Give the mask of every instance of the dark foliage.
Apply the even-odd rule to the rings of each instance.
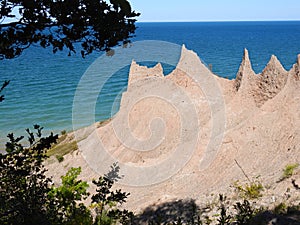
[[[34,128],[36,132],[35,134],[28,129],[30,147],[24,147],[19,143],[24,137],[19,137],[15,138],[13,134],[9,134],[8,137],[10,141],[6,144],[6,154],[0,154],[0,200],[1,204],[0,211],[0,224],[49,224],[48,219],[51,211],[47,206],[49,202],[48,199],[48,193],[50,189],[51,180],[44,175],[46,170],[42,164],[46,157],[46,149],[50,148],[51,144],[56,142],[57,136],[52,134],[47,137],[42,137],[41,132],[43,128],[35,124]]]
[[[58,139],[58,135],[51,134],[46,137],[41,136],[43,127],[34,124],[34,132],[28,129],[27,134],[29,146],[25,148],[21,142],[25,137],[16,137],[12,134],[8,135],[9,141],[6,145],[6,153],[0,155],[0,224],[15,225],[43,224],[48,225],[97,225],[112,224],[118,221],[120,224],[129,224],[133,217],[133,213],[126,210],[121,210],[117,207],[125,202],[129,194],[118,190],[111,190],[114,182],[121,178],[119,175],[120,168],[115,164],[111,167],[111,171],[106,175],[93,182],[97,187],[97,193],[92,196],[93,207],[95,210],[94,219],[90,209],[81,202],[90,195],[87,191],[88,186],[87,182],[76,179],[81,172],[81,168],[71,168],[64,177],[62,175],[62,184],[57,187],[53,186],[53,180],[45,175],[46,170],[43,163],[47,157],[46,152],[51,146]]]
[[[219,195],[220,205],[219,209],[220,211],[220,215],[217,221],[218,221],[218,225],[230,225],[231,219],[232,218],[229,214],[228,216],[227,209],[227,207],[225,203],[226,199],[227,198],[222,195]]]
[[[258,212],[258,211],[253,208],[248,200],[244,200],[241,204],[241,202],[237,202],[234,206],[234,207],[237,212],[235,216],[236,223],[234,224],[240,225],[244,225],[248,224],[251,220]]]
[[[110,4],[102,0],[6,0],[2,0],[0,3],[0,59],[10,59],[20,55],[24,50],[34,44],[40,45],[44,48],[51,46],[54,53],[65,48],[69,51],[69,55],[76,52],[74,45],[76,43],[81,43],[80,52],[83,57],[95,51],[107,51],[111,48],[119,44],[126,44],[132,36],[136,28],[135,26],[136,18],[140,14],[133,11],[127,0],[110,0]],[[1,22],[6,18],[11,18],[17,20],[6,24]],[[14,11],[18,11],[19,16],[16,16]]]
[[[8,85],[10,81],[4,81],[0,89],[0,102],[4,101],[5,97],[4,99],[4,95],[1,94],[5,87]]]
[[[120,222],[122,224],[131,224],[134,214],[126,209],[122,210],[117,207],[117,206],[122,204],[126,202],[126,200],[130,193],[122,192],[121,190],[117,190],[113,191],[111,190],[114,183],[115,182],[120,179],[119,172],[120,168],[116,163],[111,167],[111,171],[103,177],[101,177],[97,180],[99,181],[93,180],[93,184],[97,185],[96,193],[92,197],[92,202],[94,205],[97,216],[96,217],[95,225],[102,224],[110,224],[116,221]]]

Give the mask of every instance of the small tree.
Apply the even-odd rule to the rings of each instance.
[[[111,224],[117,221],[123,224],[128,224],[133,218],[133,213],[125,209],[123,210],[119,209],[118,206],[126,202],[126,200],[130,193],[123,192],[120,190],[112,191],[111,189],[114,183],[119,179],[120,179],[119,174],[119,167],[116,163],[111,167],[111,171],[103,177],[99,177],[98,181],[93,180],[93,184],[97,185],[96,193],[92,197],[92,201],[93,205],[92,205],[96,212],[96,219],[94,225],[102,225]]]
[[[220,194],[219,196],[220,204],[219,211],[220,209],[220,215],[217,221],[218,223],[218,225],[230,225],[230,220],[231,222],[232,216],[230,215],[228,215],[227,208],[225,204],[226,199],[226,195],[224,198],[224,196]]]
[[[245,200],[241,203],[242,202],[238,202],[234,205],[234,209],[237,211],[235,215],[236,224],[239,225],[241,225],[248,224],[254,217],[259,211],[252,206],[248,200],[244,199]]]
[[[77,168],[71,168],[64,177],[62,175],[62,185],[58,187],[53,187],[49,194],[49,198],[51,199],[54,204],[55,211],[58,217],[60,222],[65,225],[87,225],[92,224],[93,221],[90,210],[88,210],[86,206],[81,202],[78,202],[86,199],[89,195],[86,189],[90,186],[85,182],[77,179],[77,178],[81,171],[81,167]]]

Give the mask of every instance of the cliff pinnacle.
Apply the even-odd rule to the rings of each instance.
[[[252,83],[251,79],[252,80],[255,79],[255,74],[252,68],[251,63],[249,56],[248,50],[246,49],[244,49],[244,53],[243,58],[241,63],[237,74],[236,77],[234,87],[235,85],[235,90],[238,91],[241,89],[245,89],[246,92],[249,85],[250,87]]]

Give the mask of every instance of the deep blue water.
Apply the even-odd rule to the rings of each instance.
[[[24,134],[24,129],[36,123],[40,124],[48,130],[58,132],[72,129],[72,107],[75,90],[80,79],[89,66],[99,55],[95,53],[83,60],[79,55],[68,57],[66,52],[60,52],[54,55],[51,53],[51,49],[44,49],[32,47],[24,52],[20,57],[12,60],[0,60],[0,81],[11,80],[10,84],[5,91],[6,100],[0,104],[0,142],[4,142],[7,133],[12,132],[19,134]],[[214,73],[224,77],[234,78],[242,58],[244,47],[249,50],[254,70],[258,73],[262,71],[272,54],[276,55],[286,69],[290,69],[300,51],[300,21],[292,21],[288,22],[225,22],[181,23],[137,23],[138,28],[132,41],[151,40],[160,40],[175,43],[180,45],[185,44],[187,48],[195,51],[206,64],[212,64]],[[129,65],[118,72],[107,81],[101,92],[96,108],[96,120],[102,120],[107,119],[117,111],[118,107],[112,109],[112,105],[116,98],[118,102],[120,92],[126,88]],[[173,67],[164,66],[167,74]]]

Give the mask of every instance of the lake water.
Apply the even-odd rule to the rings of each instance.
[[[95,53],[83,59],[78,55],[68,57],[66,52],[60,52],[53,55],[50,49],[44,49],[32,47],[24,52],[20,57],[12,60],[0,60],[0,81],[11,80],[10,84],[5,91],[6,100],[0,104],[0,143],[3,145],[9,132],[14,132],[19,135],[24,134],[24,129],[38,123],[50,131],[59,132],[63,130],[72,130],[72,110],[73,100],[77,85],[85,71],[99,55]],[[254,70],[259,74],[267,63],[273,53],[277,56],[285,68],[289,70],[296,61],[296,57],[300,52],[300,21],[291,21],[287,22],[218,22],[172,23],[137,23],[136,37],[131,41],[154,40],[160,40],[175,43],[180,45],[185,44],[187,48],[195,51],[206,64],[212,64],[213,72],[221,76],[233,79],[235,76],[242,58],[244,48],[248,48]],[[119,102],[121,91],[126,89],[128,77],[129,65],[127,65],[109,79],[101,91],[95,110],[96,120],[104,120],[110,118],[118,109],[118,103],[112,107],[114,102]],[[166,73],[171,71],[172,67],[165,65]],[[82,126],[89,125],[82,122]]]

